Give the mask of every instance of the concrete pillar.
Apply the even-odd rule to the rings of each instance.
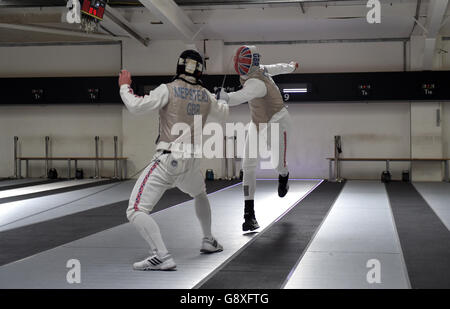
[[[425,37],[423,36],[411,36],[411,40],[409,45],[410,47],[410,70],[412,71],[416,71],[423,70],[423,63],[425,48]]]
[[[440,102],[416,102],[411,104],[411,148],[412,158],[443,158],[443,138],[442,122],[438,120],[438,113],[441,120],[442,118],[442,110]],[[416,162],[412,164],[412,181],[440,181],[443,179],[442,164],[437,162]]]

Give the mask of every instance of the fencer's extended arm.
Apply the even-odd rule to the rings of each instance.
[[[229,107],[226,101],[221,99],[217,100],[214,95],[213,95],[209,93],[211,102],[211,108],[208,117],[209,118],[210,116],[219,121],[224,121],[228,118],[229,112]]]
[[[132,113],[141,113],[153,110],[158,110],[164,107],[168,103],[169,97],[169,91],[166,85],[164,83],[149,93],[148,95],[142,96],[135,95],[132,88],[129,85],[125,84],[120,87],[120,95],[122,99],[128,110]]]
[[[267,65],[262,65],[263,69],[265,69],[268,74],[272,76],[274,76],[282,74],[286,74],[294,72],[298,66],[297,62],[292,62],[288,64],[287,63],[283,63]]]
[[[267,93],[267,89],[263,81],[253,78],[249,78],[244,84],[242,89],[236,92],[232,92],[228,93],[229,98],[228,105],[231,106],[235,106],[252,100],[258,98],[264,97]]]

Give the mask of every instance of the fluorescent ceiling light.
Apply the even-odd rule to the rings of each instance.
[[[308,91],[308,89],[306,88],[291,88],[287,89],[283,89],[283,92],[286,93],[307,93]]]

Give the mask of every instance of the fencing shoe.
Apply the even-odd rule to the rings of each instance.
[[[245,200],[244,217],[245,222],[243,223],[242,228],[244,232],[247,231],[251,231],[255,230],[259,228],[259,225],[257,221],[256,221],[254,209],[254,200]]]
[[[245,221],[242,226],[243,231],[252,231],[257,229],[260,227],[255,217],[255,214],[253,213],[245,213],[244,218]]]
[[[212,238],[204,237],[202,241],[202,245],[200,251],[200,252],[205,253],[212,253],[219,252],[223,251],[223,246],[220,244],[218,242],[214,237]]]
[[[279,180],[278,193],[279,197],[283,197],[288,193],[289,189],[288,181],[289,177],[289,173],[285,176],[283,176],[279,175]]]
[[[154,255],[150,256],[144,260],[133,264],[133,269],[136,270],[146,271],[147,270],[175,270],[176,266],[176,265],[170,254],[167,254],[167,255],[163,257],[159,257],[158,255]]]

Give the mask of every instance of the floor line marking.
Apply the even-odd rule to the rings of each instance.
[[[399,248],[401,261],[403,270],[408,287],[410,289],[412,288],[410,280],[408,271],[404,257],[402,248],[396,225],[394,216],[390,199],[385,184],[384,187],[384,191],[386,195],[389,207],[389,210],[390,216],[394,230],[395,234],[395,239]]]
[[[319,226],[317,228],[301,255],[289,273],[285,280],[282,284],[280,288],[280,289],[284,289],[286,285],[289,281],[296,270],[301,261],[308,250],[313,241],[324,223],[328,217],[331,211],[335,205],[337,200],[338,199],[347,183],[345,183],[341,190],[334,200],[330,208],[323,219]]]
[[[447,226],[444,221],[440,216],[435,210],[433,206],[431,204],[429,200],[425,198],[425,197],[420,191],[418,187],[413,183],[412,184],[413,186],[418,193],[426,203],[427,203],[429,207],[433,212],[439,219],[447,228],[450,232],[450,228],[448,227]]]
[[[199,289],[202,285],[216,274],[221,270],[232,260],[249,246],[265,232],[269,229],[283,217],[291,210],[296,206],[305,198],[316,189],[316,188],[325,181],[322,179],[318,183],[311,188],[311,189],[284,212],[272,222],[261,231],[253,237],[239,249],[221,264],[204,278],[191,289]]]
[[[105,232],[123,225],[129,224],[131,223],[124,223],[108,229],[102,231],[82,238],[75,240],[65,244],[60,245],[56,247],[45,250],[40,252],[21,259],[5,264],[0,266],[0,269],[4,267],[12,265],[12,264],[20,262],[34,257],[38,255],[49,251],[58,249],[59,248],[84,248],[82,247],[71,247],[67,245],[73,242],[78,241],[79,241],[85,238],[90,237],[99,233]],[[184,203],[189,202],[187,201],[180,203],[156,212],[154,213],[159,213],[164,211],[170,208],[179,206]],[[241,183],[239,183],[224,188],[219,190],[223,190],[231,188],[239,184]],[[217,192],[218,191],[216,191],[209,193],[208,196],[213,194]]]
[[[20,221],[25,220],[44,213],[60,208],[79,201],[86,198],[90,197],[94,195],[108,190],[117,185],[115,184],[106,184],[106,186],[112,185],[109,187],[105,188],[83,197],[63,204],[57,205],[51,208],[29,215],[30,216],[23,217],[2,225],[0,225],[0,228],[16,223]],[[74,190],[74,191],[59,193],[60,194],[70,193],[74,193],[78,190]],[[39,198],[45,198],[49,196],[42,196],[40,197],[36,197]],[[16,201],[10,203],[26,201],[28,200],[23,200],[21,201]],[[91,188],[86,188],[84,189],[80,189],[83,190],[87,190]],[[98,207],[107,206],[105,205],[101,205]],[[124,182],[119,183],[124,185]],[[123,201],[119,201],[117,202],[121,202]],[[91,187],[94,188],[96,187]],[[0,233],[2,232],[1,230]]]

